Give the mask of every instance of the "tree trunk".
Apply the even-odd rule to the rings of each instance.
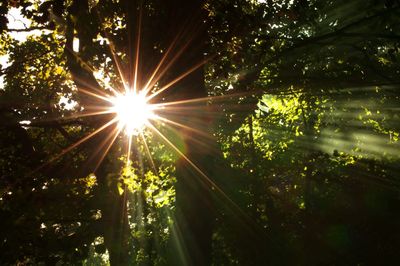
[[[188,127],[201,132],[208,136],[200,135],[189,129],[177,128],[184,142],[184,148],[180,151],[184,154],[177,164],[176,203],[171,239],[171,247],[169,258],[169,265],[211,265],[213,223],[215,214],[211,196],[211,186],[205,175],[212,179],[211,169],[214,160],[213,153],[217,143],[211,138],[210,125],[206,110],[206,102],[184,106],[189,108],[187,112],[174,116],[173,120]],[[202,9],[203,1],[199,0],[194,1],[174,0],[168,2],[166,21],[177,35],[182,30],[187,33],[177,43],[177,51],[186,46],[184,52],[173,65],[169,73],[175,77],[187,71],[197,64],[204,61],[204,54],[206,50],[207,35],[204,10]],[[169,101],[183,100],[208,97],[204,81],[204,69],[200,67],[175,85],[166,96]],[[192,163],[196,165],[199,169],[195,168]],[[199,172],[200,168],[203,174]],[[187,159],[191,160],[191,164]]]
[[[120,195],[117,188],[117,179],[113,175],[113,181],[109,182],[106,172],[101,169],[101,170],[96,173],[99,181],[100,191],[104,191],[101,207],[103,236],[104,238],[104,243],[109,253],[109,259],[110,265],[117,266],[132,265],[132,258],[129,245],[130,228],[129,227],[127,211],[127,198],[126,200],[127,191]]]

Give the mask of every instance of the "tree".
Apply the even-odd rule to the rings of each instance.
[[[183,59],[178,57],[180,51],[167,55],[177,62],[169,62],[165,68],[173,66],[156,84],[160,87],[170,82],[176,73],[182,74],[194,66],[203,62],[204,32],[206,28],[202,24],[201,1],[189,3],[178,1],[172,5],[155,1],[146,3],[126,1],[120,5],[105,0],[95,5],[87,1],[74,1],[69,4],[59,1],[48,1],[39,5],[28,3],[16,4],[22,7],[22,13],[30,18],[40,27],[52,30],[52,34],[44,36],[44,42],[41,47],[44,53],[54,54],[49,45],[57,46],[64,45],[64,53],[58,49],[61,66],[53,66],[51,60],[47,68],[38,67],[38,76],[42,75],[48,86],[39,89],[44,94],[29,100],[22,98],[20,102],[35,103],[43,99],[58,84],[45,79],[50,78],[50,73],[59,73],[64,88],[51,94],[51,103],[48,109],[35,116],[29,107],[25,116],[30,125],[21,125],[18,120],[8,127],[22,132],[28,144],[26,149],[33,149],[30,134],[33,130],[26,131],[26,126],[39,128],[39,131],[49,132],[49,128],[54,128],[58,138],[62,139],[62,146],[66,147],[80,135],[71,136],[77,128],[80,132],[98,133],[92,129],[101,128],[111,117],[106,115],[85,119],[79,118],[60,123],[57,118],[66,117],[69,111],[56,106],[57,100],[60,96],[76,100],[81,111],[89,112],[106,104],[91,95],[96,93],[109,94],[110,92],[95,76],[93,69],[106,69],[112,65],[115,69],[109,72],[114,87],[143,85],[150,74],[145,73],[137,80],[135,69],[142,58],[149,58],[143,68],[148,71],[156,69],[158,61],[175,37],[174,49],[186,49],[187,56]],[[82,192],[78,196],[90,199],[90,211],[101,212],[101,218],[97,216],[89,218],[89,236],[80,252],[85,255],[94,237],[101,235],[104,239],[104,244],[109,253],[111,264],[125,265],[136,256],[127,248],[133,243],[129,231],[127,197],[128,192],[125,180],[123,192],[118,192],[119,183],[115,180],[122,166],[109,156],[104,157],[96,147],[109,147],[111,141],[109,136],[116,128],[112,125],[107,127],[89,140],[82,143],[80,152],[74,156],[75,164],[61,173],[54,182],[58,183],[60,178],[71,178],[95,183],[94,188],[87,194]],[[202,224],[197,223],[187,203],[197,204],[199,208],[206,210],[205,204],[210,204],[206,197],[207,189],[201,189],[203,181],[199,183],[202,193],[194,191],[185,179],[190,179],[190,170],[186,169],[189,165],[182,160],[177,166],[177,173],[183,175],[178,177],[176,224],[179,228],[185,222],[186,235],[192,234],[193,245],[198,242],[199,248],[193,248],[184,240],[193,263],[202,264],[209,264],[211,253],[211,225],[204,225],[213,221],[205,215]],[[193,69],[186,79],[182,79],[172,95],[166,97],[170,100],[181,100],[206,96],[203,81],[203,70]],[[48,164],[44,163],[47,156],[42,155],[36,164],[30,167],[34,175],[42,174],[44,180],[51,178],[58,167],[64,164],[70,147],[63,150],[46,148],[42,153],[66,155],[60,161],[58,156]],[[187,150],[185,154],[198,164],[207,151],[203,150]],[[9,79],[6,90],[13,98],[17,93],[12,89],[14,84],[20,85],[19,81]],[[20,75],[22,81],[30,75],[36,75],[32,71],[25,75],[19,74],[20,70],[11,68],[6,70],[11,79],[12,73]],[[120,29],[109,23],[108,19],[119,18],[124,26]],[[187,131],[183,139],[187,147],[191,147],[193,143]],[[176,31],[176,27],[185,21],[195,25]],[[113,50],[109,51],[102,38],[108,38]],[[43,119],[49,119],[48,112],[55,113],[50,117],[58,120],[43,123]],[[32,38],[27,43],[37,47],[37,38]],[[79,51],[74,51],[74,40],[79,40]],[[2,10],[4,15],[11,4],[6,3]],[[188,14],[199,13],[194,19],[189,19]],[[114,156],[120,151],[111,147],[111,152]],[[118,71],[122,69],[122,81],[118,79]],[[5,106],[5,112],[18,106]],[[65,42],[61,41],[58,36],[65,35]],[[12,66],[19,67],[23,66],[16,61]],[[183,9],[177,12],[174,6],[179,6]],[[80,217],[75,217],[77,223],[81,224]],[[45,42],[49,36],[53,38],[49,43]],[[201,122],[206,119],[200,116],[197,120]],[[193,126],[194,118],[186,127]],[[75,84],[66,84],[69,78]],[[189,43],[195,43],[198,47],[191,45],[187,48]],[[191,37],[193,30],[199,31]],[[158,30],[151,28],[153,23]],[[185,30],[181,36],[176,34]],[[21,56],[20,52],[16,52],[16,56]],[[139,59],[139,44],[141,55]],[[67,130],[63,126],[70,126]],[[80,160],[75,159],[78,154]]]
[[[379,55],[387,47],[397,47],[397,24],[394,19],[398,11],[398,4],[354,1],[346,4],[342,2],[302,1],[273,3],[267,0],[265,4],[252,5],[248,2],[234,1],[216,1],[214,6],[213,47],[220,55],[219,62],[210,68],[208,80],[218,96],[252,90],[251,96],[238,98],[240,106],[247,104],[256,111],[231,110],[224,105],[226,117],[220,125],[218,133],[226,159],[237,169],[247,169],[256,178],[249,180],[243,194],[251,199],[245,208],[251,209],[255,219],[265,225],[271,237],[270,241],[277,247],[275,264],[328,264],[339,256],[352,264],[376,258],[364,256],[355,248],[351,256],[349,249],[361,246],[357,239],[364,239],[365,230],[359,228],[366,225],[348,214],[358,212],[351,203],[359,202],[367,213],[372,214],[371,209],[355,199],[354,195],[378,193],[381,202],[393,202],[393,194],[387,191],[385,196],[360,180],[382,186],[380,182],[370,180],[376,173],[372,166],[383,161],[396,161],[395,142],[385,143],[391,139],[389,131],[397,131],[391,111],[383,112],[385,100],[381,99],[378,105],[376,90],[384,99],[398,99],[397,88],[396,68],[387,69]],[[369,123],[364,120],[367,113],[380,121],[387,120],[391,127],[386,134],[379,133],[369,126],[378,121]],[[226,246],[234,248],[233,253],[242,252],[246,262],[252,261],[251,252],[231,244],[231,237]],[[389,244],[385,251],[387,262],[397,258]],[[342,247],[325,244],[336,237],[342,241]],[[349,203],[335,206],[335,200],[346,195]],[[385,179],[396,180],[396,173],[393,168]],[[327,232],[330,226],[341,229],[332,234]],[[268,94],[254,101],[260,90]],[[372,246],[359,248],[368,254]],[[372,156],[374,147],[380,150]],[[254,265],[261,264],[255,257]],[[387,235],[382,225],[382,235]],[[328,217],[329,210],[335,213]],[[395,66],[398,59],[391,61]],[[399,219],[390,215],[392,220]],[[367,189],[360,192],[360,187]],[[383,156],[382,149],[388,157]]]
[[[111,265],[294,265],[391,263],[399,259],[395,247],[400,243],[397,226],[398,184],[398,102],[399,50],[398,1],[254,1],[250,0],[142,1],[71,1],[52,0],[44,2],[6,1],[0,5],[1,55],[7,55],[9,64],[0,69],[4,82],[0,91],[0,172],[0,218],[2,227],[10,230],[0,230],[1,264],[101,264],[107,253]],[[136,136],[127,136],[113,119],[122,120],[115,110],[115,92],[127,89],[148,89],[152,105],[165,107],[156,110],[160,116]],[[14,29],[7,25],[7,12],[15,6],[30,22],[29,28]],[[34,30],[44,30],[21,43],[13,40],[10,33]]]

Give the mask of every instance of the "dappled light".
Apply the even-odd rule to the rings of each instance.
[[[346,1],[176,0],[122,1],[55,0],[51,1],[2,1],[0,5],[0,223],[0,265],[168,265],[391,265],[400,259],[397,249],[400,245],[398,207],[400,203],[400,93],[399,1]]]

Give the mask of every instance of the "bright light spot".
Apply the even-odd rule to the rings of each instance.
[[[31,123],[32,122],[28,120],[25,120],[18,122],[22,125],[30,125]]]
[[[9,59],[9,55],[7,54],[3,55],[1,55],[0,58],[0,65],[3,69],[8,67],[10,65],[8,61]],[[4,75],[0,75],[0,90],[4,90]]]
[[[79,47],[80,43],[78,38],[74,38],[73,41],[73,51],[75,52],[79,52]]]
[[[28,30],[31,25],[31,20],[23,16],[21,12],[22,8],[10,8],[7,14],[8,23],[7,26],[8,29],[19,30],[26,30],[28,31],[19,31],[21,32],[13,31],[9,32],[10,36],[15,40],[19,41],[20,42],[25,42],[29,36],[38,36],[44,33],[49,33],[52,31],[48,30],[37,30],[39,29],[32,30]]]
[[[24,29],[30,27],[31,21],[23,16],[21,13],[22,8],[16,9],[18,8],[11,8],[8,13],[7,15],[8,23],[8,28],[13,29]],[[11,36],[12,38],[21,42],[24,42],[31,33],[29,32],[11,32]]]
[[[116,113],[120,128],[124,128],[126,135],[135,135],[139,134],[150,120],[156,117],[154,113],[154,107],[147,102],[146,96],[144,92],[139,92],[129,91],[125,93],[117,95],[117,96],[111,99],[113,106],[112,111]]]
[[[67,110],[73,110],[78,104],[77,102],[71,99],[70,98],[67,94],[66,96],[61,96],[59,100],[58,104],[62,109]]]

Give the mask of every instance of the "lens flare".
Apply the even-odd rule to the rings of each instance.
[[[129,90],[122,94],[118,94],[111,99],[112,106],[111,111],[116,114],[116,119],[117,117],[119,127],[124,130],[127,135],[138,135],[144,128],[148,124],[150,119],[154,119],[156,116],[154,112],[155,107],[149,103],[144,91],[138,92],[133,90]]]

